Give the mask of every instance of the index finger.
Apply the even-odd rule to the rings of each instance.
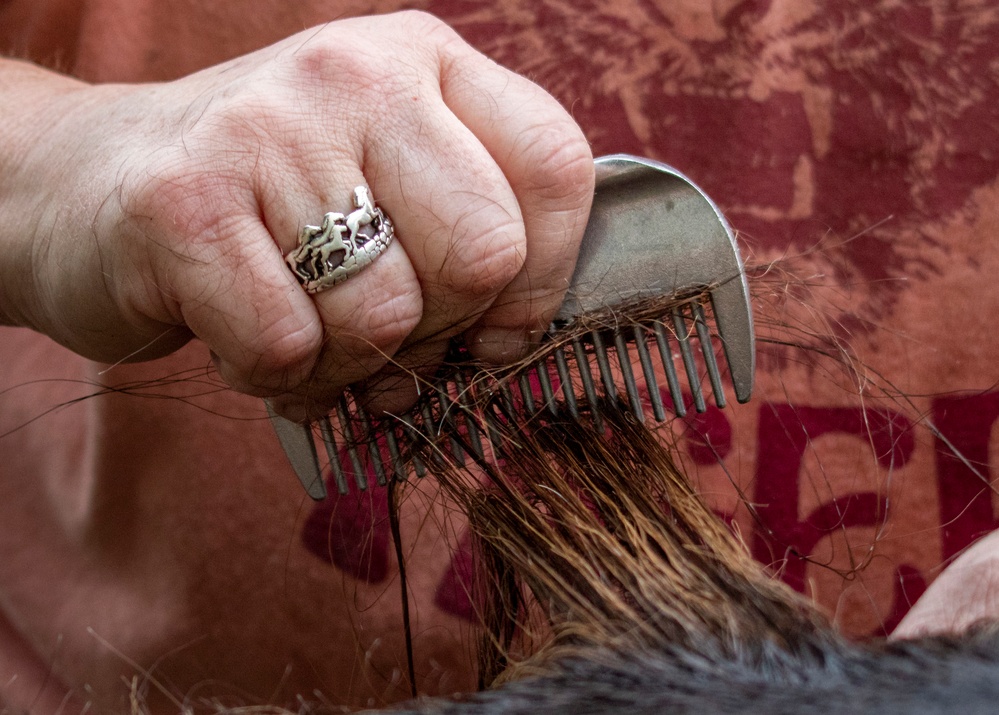
[[[569,284],[593,199],[594,169],[591,151],[583,133],[560,104],[539,86],[490,62],[469,62],[466,54],[474,51],[461,41],[448,44],[442,59],[441,92],[447,106],[480,140],[505,175],[520,206],[527,237],[527,249],[523,267],[468,333],[470,347],[478,358],[499,362],[515,359],[535,344],[560,306]]]

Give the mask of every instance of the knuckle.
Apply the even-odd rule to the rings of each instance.
[[[265,396],[293,390],[305,380],[314,366],[322,344],[323,328],[315,312],[294,311],[287,302],[262,301],[250,307],[251,312],[241,316],[234,312],[228,320],[210,326],[202,337],[212,350],[222,356],[225,367],[224,378],[238,391],[259,396]],[[265,303],[271,306],[268,310],[263,307]]]
[[[524,267],[527,247],[523,223],[518,219],[490,227],[486,232],[476,236],[460,237],[453,239],[452,256],[442,274],[442,281],[449,290],[471,299],[485,299],[496,295],[512,281]]]
[[[391,16],[397,23],[398,30],[404,38],[433,47],[445,47],[457,41],[463,45],[465,44],[456,31],[446,23],[430,13],[420,10],[412,9],[399,12]]]
[[[302,115],[322,127],[327,120],[319,114],[323,107],[337,106],[338,136],[364,137],[369,133],[396,132],[396,123],[413,120],[412,112],[416,111],[410,98],[414,91],[423,93],[426,76],[432,72],[433,56],[425,47],[426,38],[419,27],[406,30],[389,28],[385,33],[397,41],[382,43],[366,43],[341,31],[334,33],[322,33],[290,55],[290,83]]]
[[[442,32],[457,36],[453,30],[444,22],[430,13],[415,9],[407,9],[391,15],[405,32],[410,33],[416,32],[422,34],[429,32]]]
[[[321,322],[315,318],[303,321],[299,316],[289,313],[276,320],[261,323],[261,329],[259,337],[262,353],[255,362],[249,379],[251,383],[286,389],[290,389],[308,373],[318,354],[321,345],[323,332]]]
[[[349,82],[351,91],[363,92],[367,88],[382,81],[385,73],[376,66],[371,57],[372,52],[356,46],[354,42],[344,42],[339,38],[323,33],[292,53],[293,75],[311,90],[315,87],[323,87],[343,89],[345,84]]]
[[[533,169],[526,177],[529,184],[526,188],[541,200],[561,205],[571,210],[587,206],[593,194],[595,175],[592,153],[589,145],[579,129],[567,117],[566,121],[556,121],[542,124],[523,134],[520,149],[522,160],[527,161]]]
[[[304,44],[295,46],[287,53],[293,73],[312,88],[317,86],[335,90],[340,100],[358,93],[364,100],[388,90],[411,88],[412,78],[421,73],[414,64],[433,62],[433,48],[458,35],[444,23],[426,12],[409,10],[374,19],[370,18],[358,19],[367,26],[359,27],[334,23],[309,38]],[[371,42],[369,38],[376,32],[372,20],[377,20],[377,34],[383,41]]]
[[[423,309],[423,301],[419,283],[415,280],[391,285],[391,294],[386,298],[375,303],[362,315],[358,325],[353,328],[373,352],[393,352],[414,330],[422,319]]]

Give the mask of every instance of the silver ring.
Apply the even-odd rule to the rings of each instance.
[[[394,227],[390,218],[374,204],[366,186],[359,186],[354,189],[355,210],[347,215],[334,212],[325,213],[321,226],[304,226],[300,232],[299,245],[285,256],[285,260],[307,292],[316,293],[329,289],[357,273],[370,264],[387,249],[394,237]]]

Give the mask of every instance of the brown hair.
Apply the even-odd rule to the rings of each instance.
[[[999,635],[987,626],[959,637],[858,645],[844,640],[813,604],[767,574],[723,523],[702,501],[673,461],[670,446],[635,418],[626,404],[605,398],[596,405],[582,405],[577,419],[560,403],[555,411],[525,412],[503,397],[503,387],[518,377],[515,370],[480,374],[476,401],[451,404],[438,439],[428,440],[415,451],[467,517],[477,539],[478,573],[473,595],[484,625],[480,651],[480,683],[491,691],[455,701],[429,700],[412,706],[425,713],[507,713],[582,710],[589,713],[690,712],[839,712],[990,712],[999,693]],[[644,304],[635,310],[591,318],[577,333],[630,320],[648,321],[667,304]],[[490,435],[490,447],[480,454],[469,447],[462,422]],[[453,458],[447,444],[457,439],[473,459],[467,466]],[[536,364],[537,354],[523,364]]]

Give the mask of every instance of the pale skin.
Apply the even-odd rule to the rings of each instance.
[[[105,362],[151,359],[170,353],[196,336],[211,348],[220,374],[235,390],[272,399],[284,415],[299,419],[321,413],[345,386],[378,374],[393,357],[405,364],[405,346],[419,342],[417,365],[433,364],[452,335],[465,330],[479,356],[500,361],[517,356],[541,333],[567,286],[592,195],[592,161],[587,143],[567,113],[540,88],[479,55],[440,22],[418,12],[333,23],[298,34],[270,47],[171,83],[144,85],[89,85],[19,62],[0,64],[1,122],[7,135],[0,148],[0,194],[6,198],[1,232],[6,258],[1,265],[3,322],[35,328],[83,356]],[[396,223],[398,241],[359,277],[326,294],[307,296],[282,261],[304,226],[331,210],[350,211],[353,188],[364,184]],[[357,38],[383,37],[376,45]]]
[[[448,337],[464,329],[478,354],[496,360],[511,359],[546,323],[564,291],[592,192],[592,166],[587,144],[567,113],[539,88],[473,52],[442,24],[422,14],[408,14],[327,24],[172,83],[92,86],[24,63],[0,60],[0,243],[0,315],[4,322],[32,327],[88,357],[111,363],[163,356],[197,335],[216,353],[220,372],[237,391],[273,398],[286,415],[298,418],[320,412],[346,383],[394,376],[389,356],[408,365],[433,365]],[[41,515],[43,499],[66,494],[33,478],[0,491],[10,513],[5,528],[24,537],[13,549],[36,580],[15,583],[6,565],[3,600],[28,646],[21,662],[38,661],[34,674],[18,662],[19,681],[2,692],[36,712],[64,712],[61,694],[38,696],[59,676],[75,687],[87,682],[99,704],[123,692],[120,655],[94,652],[100,643],[84,627],[145,664],[175,652],[174,661],[213,663],[213,676],[266,699],[282,680],[308,694],[314,673],[299,661],[290,679],[282,669],[301,651],[316,670],[328,653],[293,642],[266,662],[237,637],[262,641],[271,620],[283,644],[297,638],[328,644],[335,629],[337,657],[350,651],[356,634],[332,621],[345,611],[340,602],[325,606],[304,629],[300,623],[317,598],[348,591],[319,577],[294,579],[296,560],[287,547],[300,529],[299,491],[264,429],[259,440],[211,455],[216,462],[247,457],[273,468],[273,481],[252,484],[253,503],[219,519],[217,485],[197,474],[144,473],[133,494],[115,482],[79,522]],[[283,262],[303,225],[317,223],[326,211],[350,212],[353,188],[365,183],[398,228],[394,246],[361,274],[319,296],[306,295]],[[228,601],[218,608],[231,617],[215,641],[204,639],[205,623],[216,625],[218,611],[192,612],[190,591],[239,594],[224,567],[211,563],[221,585],[208,590],[196,568],[170,570],[165,554],[190,553],[185,536],[210,523],[206,550],[219,543],[228,563],[242,521],[250,534],[246,571],[265,606],[245,605],[260,620],[247,623]],[[133,516],[123,556],[103,535]],[[125,615],[110,624],[100,620],[111,602]],[[182,688],[205,677],[192,665],[190,680],[175,676]],[[389,406],[409,399],[406,390],[380,399]],[[346,691],[339,680],[324,691],[331,699]],[[147,404],[135,412],[154,416],[158,404]],[[198,47],[209,55],[219,43],[201,42]],[[399,623],[389,622],[384,632],[398,635]],[[443,569],[422,568],[428,581]],[[170,449],[184,450],[183,435]],[[277,563],[261,574],[258,563]],[[298,570],[311,576],[311,560]]]
[[[476,53],[445,25],[423,13],[402,14],[324,24],[247,55],[169,83],[91,85],[22,61],[0,60],[0,245],[0,322],[34,329],[87,358],[110,364],[163,357],[198,337],[213,352],[218,372],[245,400],[226,398],[247,416],[245,442],[222,440],[208,455],[180,436],[150,402],[140,412],[156,425],[145,437],[110,437],[143,447],[143,455],[107,469],[108,483],[77,478],[65,490],[45,485],[55,469],[0,485],[7,513],[3,552],[18,555],[4,570],[0,705],[39,712],[68,712],[62,682],[75,694],[74,706],[116,707],[126,692],[120,673],[133,658],[142,672],[167,657],[180,693],[210,676],[238,688],[249,701],[321,691],[334,702],[400,697],[382,682],[402,660],[396,598],[370,612],[377,623],[372,637],[356,630],[354,586],[296,545],[303,514],[302,495],[260,414],[265,396],[291,419],[317,415],[349,383],[390,379],[394,364],[432,366],[451,337],[462,331],[479,356],[501,362],[518,356],[550,320],[568,283],[592,196],[593,157],[581,132],[563,108],[540,88]],[[365,185],[396,225],[396,239],[374,263],[336,288],[313,296],[302,290],[284,260],[305,224],[316,224],[327,211],[351,212],[355,187]],[[238,480],[240,460],[250,460],[257,474],[251,485],[216,479],[217,469]],[[391,407],[411,400],[412,380],[376,399]],[[159,445],[190,467],[162,476]],[[372,652],[378,676],[345,665]],[[153,687],[150,707],[176,712],[176,704]],[[173,364],[206,364],[193,345]],[[226,506],[243,488],[253,495],[235,511]],[[429,664],[427,688],[449,687]],[[50,349],[28,338],[18,354]],[[64,444],[77,438],[70,427],[58,435]],[[80,493],[84,510],[67,509]],[[444,563],[426,571],[437,579]],[[138,424],[124,415],[115,424]]]

